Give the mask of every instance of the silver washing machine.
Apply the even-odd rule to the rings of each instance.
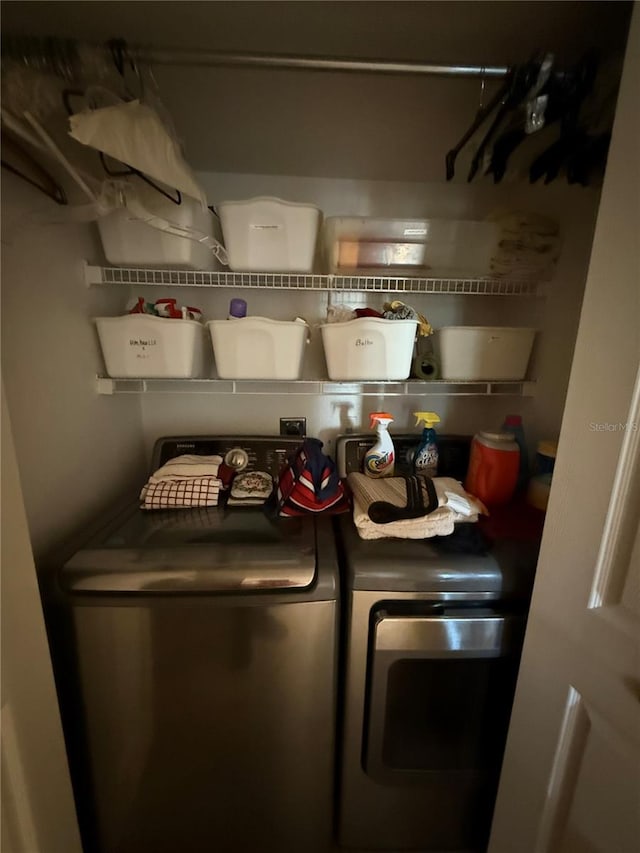
[[[270,520],[261,508],[220,508],[145,512],[135,503],[67,561],[59,573],[59,585],[71,632],[67,647],[75,669],[74,694],[64,703],[76,716],[73,735],[83,738],[82,761],[75,765],[75,783],[93,813],[84,822],[87,848],[102,853],[204,853],[208,851],[271,851],[281,853],[328,850],[332,831],[337,662],[338,568],[330,519]],[[155,449],[152,471],[176,454],[230,453],[248,462],[248,469],[278,471],[285,455],[299,444],[298,438],[180,437],[159,440]]]
[[[338,834],[340,846],[370,850],[480,851],[486,847],[515,686],[529,600],[537,556],[537,545],[503,541],[485,552],[481,542],[472,543],[474,553],[457,552],[458,540],[361,540],[350,518],[337,519],[338,543],[344,586],[343,611],[345,620],[342,731]],[[340,473],[356,470],[372,438],[354,435],[337,442]],[[440,436],[441,458],[464,464],[464,441]],[[418,438],[394,436],[399,458],[404,459]]]

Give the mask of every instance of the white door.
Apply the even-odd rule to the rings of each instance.
[[[598,219],[524,651],[489,848],[490,853],[635,853],[640,847],[640,297],[640,11],[636,3]]]
[[[22,497],[10,424],[3,391],[2,402],[2,666],[1,757],[2,853],[80,853],[81,847],[44,623]]]

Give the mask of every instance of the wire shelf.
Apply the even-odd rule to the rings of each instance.
[[[417,278],[374,276],[346,276],[286,273],[248,273],[234,272],[128,268],[85,265],[85,280],[87,285],[125,285],[148,286],[240,288],[259,289],[305,290],[340,292],[350,291],[455,295],[512,296],[535,296],[541,293],[539,282],[529,280],[476,278]]]
[[[510,279],[468,278],[416,278],[394,277],[352,276],[335,276],[331,289],[343,291],[370,291],[456,295],[515,296],[525,296],[538,295],[539,283],[535,281]]]
[[[152,269],[108,267],[86,265],[86,284],[91,285],[130,285],[196,287],[249,288],[303,290],[328,290],[328,277],[323,275],[285,273],[251,273],[162,269]]]
[[[368,381],[355,382],[351,381],[307,380],[277,381],[267,380],[113,378],[97,376],[97,390],[99,394],[111,395],[115,394],[176,393],[256,395],[285,395],[386,396],[430,395],[445,396],[534,396],[535,381],[461,381],[455,382],[443,380],[425,381],[417,380],[372,382]]]

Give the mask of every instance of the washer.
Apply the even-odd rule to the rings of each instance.
[[[86,846],[101,853],[159,853],[254,850],[295,853],[329,849],[332,827],[338,600],[338,567],[330,519],[270,520],[260,507],[220,508],[143,512],[136,501],[68,560],[59,573],[59,585],[71,635],[65,646],[76,673],[64,706],[82,712],[65,727],[84,738],[83,761],[74,762],[74,783],[87,797],[92,814],[85,826]],[[278,471],[286,455],[299,444],[299,438],[209,437],[162,438],[156,445],[152,469],[183,453],[235,455],[247,469]]]
[[[344,666],[340,804],[338,840],[342,847],[372,850],[485,851],[508,725],[537,554],[537,545],[503,541],[486,553],[454,553],[451,540],[361,540],[350,518],[340,517],[336,526],[344,587]],[[338,441],[338,459],[341,470],[362,457],[372,438],[354,435]],[[441,458],[460,459],[460,438],[447,448],[447,436],[440,436]],[[399,458],[405,454],[402,437],[393,436],[401,448]]]

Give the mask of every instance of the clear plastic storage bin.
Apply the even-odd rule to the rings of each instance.
[[[361,318],[353,320],[321,325],[321,331],[329,378],[333,380],[397,380],[406,379],[410,373],[414,342],[418,323],[413,320],[389,320],[377,318]]]
[[[536,330],[530,328],[512,327],[452,327],[443,328],[434,332],[434,346],[440,360],[442,378],[446,380],[524,380],[534,341]]]
[[[205,375],[208,352],[205,330],[201,323],[190,320],[169,319],[138,314],[119,317],[96,318],[95,320],[108,376],[118,378],[130,377],[141,378],[199,378]]]
[[[326,261],[330,273],[346,275],[359,274],[394,274],[402,276],[451,277],[476,277],[489,275],[492,256],[498,241],[499,227],[494,223],[459,220],[418,220],[330,217],[325,220],[323,241]]]
[[[302,370],[304,351],[309,331],[307,324],[302,321],[281,321],[259,317],[246,317],[234,319],[210,321],[206,324],[210,333],[218,376],[227,379],[255,379],[294,380],[299,378]]]
[[[314,257],[321,214],[320,210],[314,205],[294,203],[270,197],[259,197],[247,200],[222,202],[217,207],[220,218],[231,270],[239,271],[291,272],[308,273],[313,270]]]
[[[174,267],[192,269],[213,270],[222,269],[210,248],[194,239],[160,230],[136,218],[127,209],[118,209],[98,219],[98,227],[106,259],[110,264],[128,267]],[[184,195],[179,206],[155,193],[147,190],[141,198],[144,207],[149,213],[181,228],[190,229],[195,233],[220,239],[221,233],[216,219],[210,210],[202,208],[199,202]]]

